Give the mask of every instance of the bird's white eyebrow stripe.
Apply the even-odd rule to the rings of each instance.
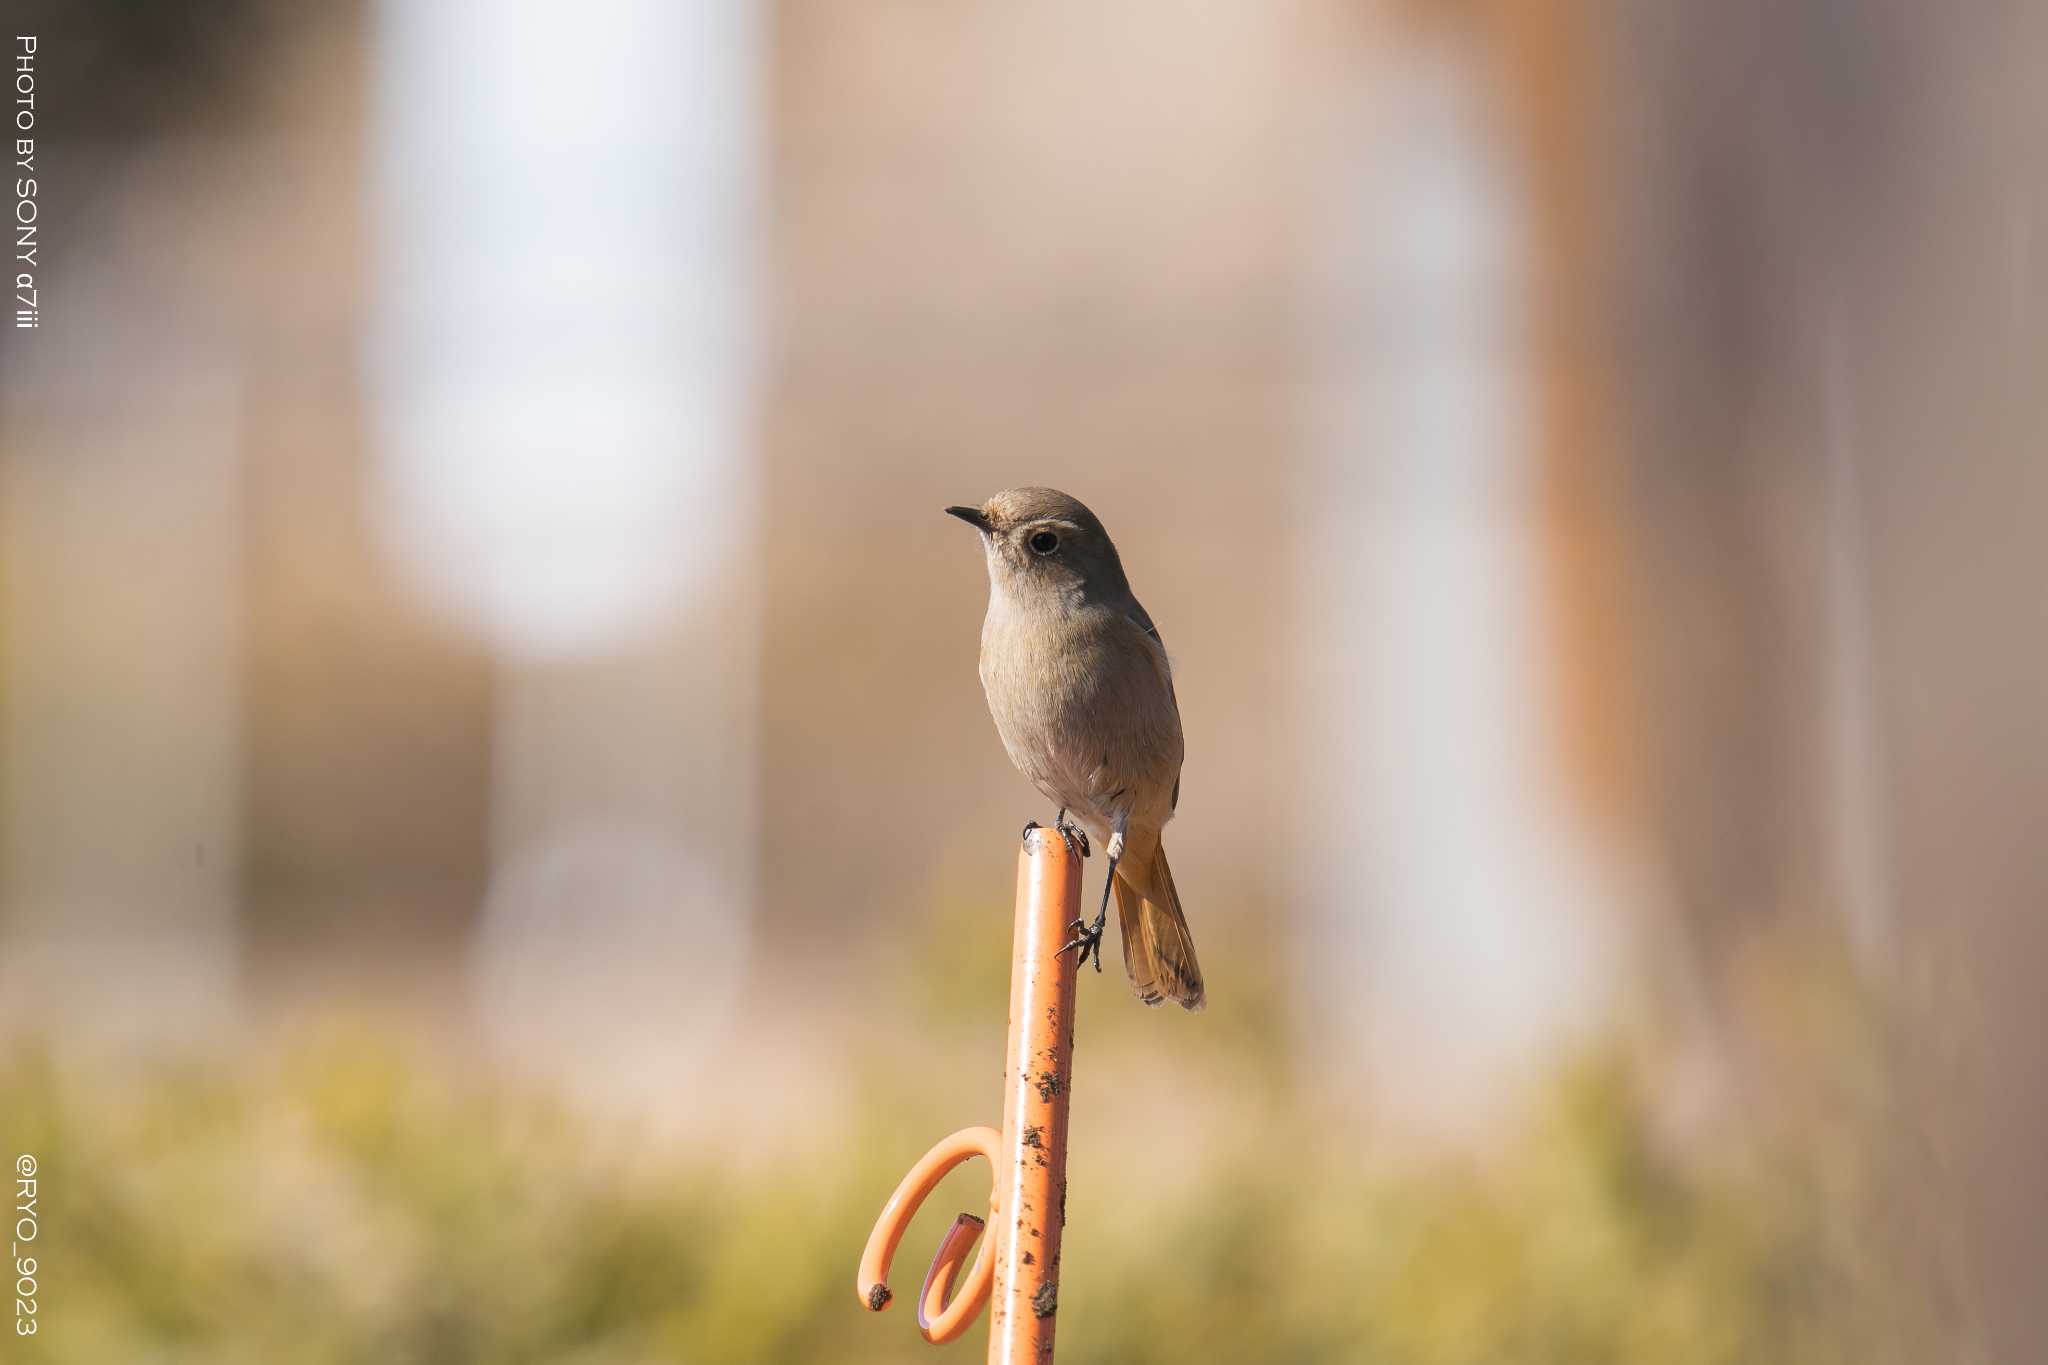
[[[1072,532],[1079,532],[1082,528],[1077,524],[1070,521],[1055,519],[1040,519],[1025,523],[1028,528],[1049,527],[1056,527]]]

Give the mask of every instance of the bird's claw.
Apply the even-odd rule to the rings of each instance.
[[[1092,851],[1086,831],[1076,824],[1063,818],[1055,824],[1054,828],[1066,845],[1070,854],[1084,859],[1090,856]],[[1033,819],[1024,825],[1020,837],[1028,844],[1032,832],[1045,828]]]
[[[1091,925],[1077,918],[1068,928],[1076,935],[1071,941],[1061,947],[1056,956],[1077,948],[1081,949],[1076,966],[1087,964],[1092,953],[1096,970],[1099,974],[1102,969],[1102,943],[1106,921],[1102,916]]]

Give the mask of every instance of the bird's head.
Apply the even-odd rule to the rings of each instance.
[[[1115,546],[1094,514],[1080,501],[1056,489],[1025,487],[1001,491],[977,507],[953,506],[944,511],[974,526],[981,535],[993,590],[1029,601],[1057,600],[1073,604],[1128,596],[1129,588]]]

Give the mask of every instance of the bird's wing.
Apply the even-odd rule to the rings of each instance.
[[[1164,649],[1163,641],[1157,628],[1142,605],[1133,598],[1127,616],[1149,636]]]
[[[1169,698],[1178,720],[1177,695],[1174,688],[1170,663],[1162,636],[1143,606],[1133,596],[1128,618],[1142,630],[1158,648],[1160,666],[1169,694]],[[1180,779],[1177,774],[1171,797],[1170,809],[1176,810],[1180,788]]]

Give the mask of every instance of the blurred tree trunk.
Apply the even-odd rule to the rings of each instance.
[[[2048,1247],[2048,1085],[2037,1056],[2048,1027],[2048,875],[2037,845],[2048,794],[2048,635],[2043,634],[2042,433],[2048,426],[2040,251],[2048,25],[2038,7],[1989,3],[1930,10],[1755,0],[1706,7],[1637,0],[1604,10],[1529,0],[1499,5],[1493,29],[1527,147],[1541,267],[1536,324],[1549,365],[1543,421],[1576,696],[1597,714],[1574,728],[1573,754],[1595,795],[1641,796],[1645,830],[1674,891],[1689,973],[1731,1023],[1743,946],[1791,926],[1838,937],[1898,1023],[1886,1155],[1898,1207],[1890,1211],[1917,1287],[1944,1298],[1946,1346],[1967,1359],[2032,1359],[2048,1335],[2037,1270]],[[1640,696],[1639,769],[1608,762],[1631,750],[1627,696]],[[1602,499],[1617,511],[1627,539],[1609,538]]]

